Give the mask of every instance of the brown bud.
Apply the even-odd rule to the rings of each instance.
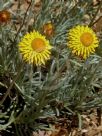
[[[52,23],[51,22],[47,22],[49,23],[44,24],[43,28],[43,32],[45,35],[49,37],[53,36],[54,32],[54,27]]]
[[[11,16],[9,11],[5,10],[1,10],[3,11],[0,11],[0,23],[6,23],[10,20]]]

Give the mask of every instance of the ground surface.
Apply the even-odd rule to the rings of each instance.
[[[39,130],[38,132],[33,132],[33,136],[102,136],[102,119],[101,114],[100,112],[98,116],[96,110],[91,110],[93,111],[89,111],[89,113],[86,113],[82,115],[82,119],[83,125],[82,123],[82,128],[79,129],[78,122],[72,119],[72,120],[67,119],[69,118],[59,118],[58,116],[58,122],[56,124],[49,122],[49,125],[51,130],[47,131],[43,130]],[[96,31],[100,31],[102,28],[102,18],[100,18],[97,22],[94,27]],[[24,4],[21,5],[21,9],[24,10],[24,9],[26,10],[29,4],[30,0],[25,0]],[[13,13],[16,9],[17,10],[18,1],[16,0],[15,1],[13,5],[12,4],[12,9],[9,10]],[[36,10],[38,10],[40,3],[40,1],[38,0],[36,0],[37,6],[36,5]],[[94,6],[97,2],[96,0],[92,1],[94,2],[93,4]],[[16,22],[18,26],[20,20],[16,20],[19,22]],[[88,17],[88,16],[89,15],[85,16]],[[72,125],[69,125],[70,124]]]

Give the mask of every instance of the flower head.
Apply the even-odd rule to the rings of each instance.
[[[77,26],[71,29],[70,30],[68,36],[69,34],[68,38],[69,40],[68,47],[71,48],[73,53],[79,56],[80,56],[85,59],[88,57],[89,57],[90,54],[95,52],[95,48],[98,47],[99,42],[97,37],[93,30],[87,26]]]
[[[30,63],[35,63],[33,64],[38,65],[45,64],[45,62],[49,59],[50,59],[51,52],[51,48],[52,48],[48,40],[46,40],[46,38],[38,32],[34,31],[29,33],[28,33],[24,36],[22,40],[19,44],[19,49],[21,53],[23,56],[24,60]]]
[[[43,32],[46,36],[51,37],[49,36],[53,36],[54,31],[54,27],[52,23],[51,22],[47,22],[49,23],[44,24],[43,28]]]
[[[3,11],[0,11],[0,22],[3,23],[7,23],[10,19],[11,16],[9,11],[5,10],[1,10]]]

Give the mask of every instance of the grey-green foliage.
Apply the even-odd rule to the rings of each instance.
[[[11,102],[10,108],[12,109],[8,118],[8,109],[5,113],[1,113],[0,117],[4,117],[9,119],[8,122],[0,126],[0,130],[5,129],[10,126],[12,122],[16,125],[16,124],[20,124],[24,123],[30,126],[34,127],[35,122],[34,121],[40,117],[44,117],[56,115],[52,107],[51,108],[51,103],[56,102],[62,102],[63,106],[67,108],[74,113],[79,112],[79,110],[85,110],[89,108],[100,107],[102,106],[102,57],[95,54],[91,56],[85,61],[79,58],[72,55],[70,50],[68,49],[67,45],[68,30],[72,27],[78,24],[84,24],[83,17],[86,13],[91,14],[90,8],[93,1],[77,1],[79,2],[69,0],[66,2],[63,0],[59,1],[51,0],[43,0],[41,8],[37,14],[32,12],[34,5],[34,0],[32,3],[27,13],[25,18],[20,12],[17,12],[23,20],[23,26],[21,23],[21,27],[17,33],[15,25],[13,21],[7,26],[1,26],[0,29],[1,30],[0,37],[0,88],[5,87],[7,90],[8,94],[6,93],[10,98]],[[34,29],[42,33],[42,26],[49,21],[50,21],[54,24],[54,28],[55,34],[50,40],[53,47],[51,59],[45,67],[36,67],[30,64],[25,63],[22,59],[18,49],[18,43],[25,32],[26,31],[30,31],[29,28]],[[22,111],[19,107],[18,103],[19,95],[21,96],[24,101],[24,106],[23,104]],[[34,17],[35,20],[31,27],[27,22]],[[10,97],[12,88],[16,94],[15,94],[14,98]],[[7,100],[4,94],[5,99],[1,99],[1,107],[3,107],[3,102]],[[94,13],[97,9],[93,9]],[[55,107],[59,112],[61,111]],[[102,45],[100,42],[100,48]],[[18,113],[21,110],[21,111],[18,115]]]

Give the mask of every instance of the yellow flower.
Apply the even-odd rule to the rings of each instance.
[[[33,63],[38,66],[39,65],[45,64],[46,61],[50,59],[51,52],[51,48],[52,48],[48,40],[46,40],[46,38],[38,32],[34,31],[29,33],[28,33],[24,36],[22,40],[19,44],[19,49],[21,53],[22,54],[25,61],[31,63]]]
[[[85,59],[88,57],[89,57],[90,54],[95,52],[95,48],[98,47],[99,42],[97,37],[93,30],[87,26],[79,26],[79,25],[71,29],[70,30],[68,36],[69,41],[68,46],[68,47],[72,49],[72,53],[73,53]]]

